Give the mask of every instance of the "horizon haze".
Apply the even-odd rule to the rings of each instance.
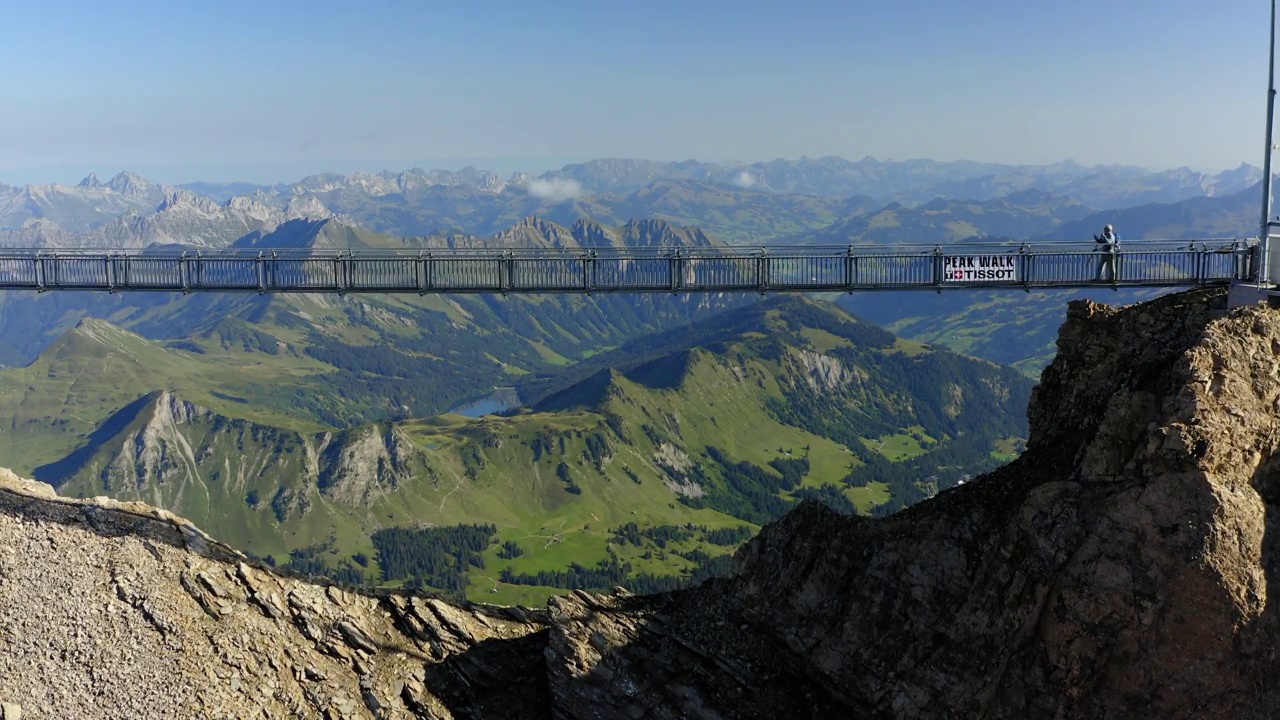
[[[19,183],[74,182],[74,178],[126,169],[163,182],[216,181],[283,182],[316,172],[472,165],[501,172],[546,170],[572,162],[611,157],[718,162],[825,156],[952,160],[1041,165],[1072,158],[1085,165],[1113,164],[1215,171],[1260,162],[1266,73],[1266,7],[1242,0],[1224,0],[1209,8],[1189,1],[1124,3],[1085,0],[1068,7],[985,0],[957,7],[905,2],[873,8],[803,1],[707,2],[694,6],[662,0],[639,9],[572,1],[544,8],[503,0],[479,8],[379,3],[350,7],[333,2],[252,4],[234,1],[204,8],[142,1],[106,7],[75,1],[14,7],[0,33],[0,62],[38,70],[0,77],[9,112],[0,118],[0,180]]]

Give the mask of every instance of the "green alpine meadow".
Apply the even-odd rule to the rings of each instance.
[[[501,603],[529,602],[573,588],[671,588],[725,569],[729,552],[803,498],[817,499],[843,512],[883,515],[1008,460],[1026,435],[1022,413],[1032,383],[1011,369],[901,339],[822,302],[778,297],[710,316],[689,326],[634,340],[578,363],[572,373],[543,372],[509,376],[512,388],[529,400],[496,416],[473,417],[451,414],[334,426],[323,421],[329,411],[311,399],[326,386],[342,397],[344,371],[383,378],[374,367],[342,369],[288,349],[291,340],[225,328],[177,343],[149,340],[100,320],[84,320],[25,368],[0,373],[0,412],[46,418],[0,435],[17,468],[76,496],[106,495],[168,508],[235,546],[279,565],[362,583],[410,585]],[[353,409],[368,407],[352,392]]]

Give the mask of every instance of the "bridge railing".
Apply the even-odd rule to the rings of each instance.
[[[1219,239],[1213,240],[1126,243],[1114,253],[1102,252],[1092,243],[962,243],[946,245],[855,245],[836,247],[547,249],[543,248],[383,250],[157,250],[117,251],[0,249],[0,289],[144,291],[370,292],[464,293],[830,291],[893,289],[951,289],[981,287],[1074,287],[1097,284],[1120,286],[1187,286],[1253,279],[1257,264],[1255,242]]]

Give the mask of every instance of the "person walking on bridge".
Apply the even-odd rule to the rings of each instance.
[[[1095,235],[1095,242],[1098,246],[1098,250],[1105,254],[1100,262],[1095,280],[1101,282],[1109,281],[1114,282],[1118,279],[1116,272],[1116,261],[1120,241],[1114,230],[1112,225],[1108,224],[1104,228],[1101,235]],[[1109,275],[1109,278],[1104,278],[1103,275]]]

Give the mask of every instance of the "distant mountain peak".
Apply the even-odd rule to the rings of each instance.
[[[60,229],[56,223],[48,218],[40,217],[32,217],[25,219],[21,227],[25,230],[55,230]]]
[[[210,199],[196,194],[184,189],[173,189],[166,194],[164,199],[157,208],[157,212],[163,212],[172,210],[176,208],[187,207],[208,213],[216,213],[219,207],[217,203]]]
[[[580,218],[572,225],[571,232],[581,246],[594,248],[603,247],[609,247],[615,245],[617,241],[616,233],[610,229],[595,221],[584,218]]]
[[[266,207],[252,197],[244,196],[236,196],[228,199],[224,204],[224,207],[234,210],[243,211],[251,211]]]
[[[718,244],[697,227],[679,227],[664,219],[654,218],[637,219],[633,217],[621,229],[624,243],[629,246],[638,247],[713,246]]]
[[[294,196],[290,198],[284,212],[289,219],[299,219],[313,220],[334,218],[335,216],[323,203],[320,199],[313,196]],[[254,204],[258,207],[265,207],[255,199]],[[233,198],[237,200],[242,198]]]
[[[90,172],[88,176],[83,179],[78,183],[77,187],[88,188],[97,188],[102,187],[102,184],[95,172]]]
[[[366,231],[343,222],[337,217],[311,219],[293,218],[274,226],[268,226],[244,236],[232,243],[231,247],[247,249],[272,248],[311,249],[334,249],[404,247],[395,238]]]
[[[144,196],[151,190],[152,184],[139,176],[126,171],[122,171],[116,175],[107,183],[107,187],[121,194],[131,196]]]
[[[572,247],[578,244],[573,232],[565,227],[537,216],[530,215],[523,218],[498,236],[499,243],[520,246],[530,246]]]
[[[86,316],[78,321],[73,329],[64,334],[62,338],[62,344],[73,342],[72,338],[83,338],[94,342],[111,351],[119,352],[136,360],[134,349],[147,345],[149,341],[137,334],[117,326],[103,319]],[[50,355],[57,355],[56,342],[43,354]]]
[[[520,219],[514,226],[517,227],[531,227],[544,226],[554,224],[543,219],[536,215],[529,215]]]

